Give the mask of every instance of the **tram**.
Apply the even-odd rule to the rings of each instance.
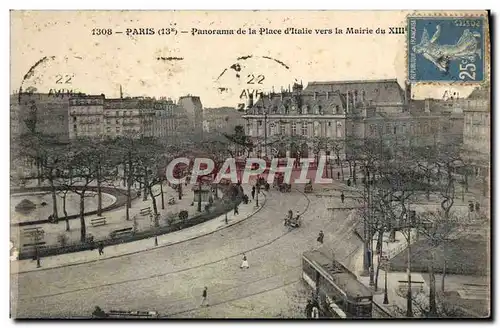
[[[304,280],[312,289],[316,298],[315,302],[319,307],[320,316],[324,318],[372,318],[372,313],[373,295],[371,290],[358,281],[355,275],[339,262],[333,259],[329,258],[319,251],[317,250],[303,253],[302,262],[302,276]]]

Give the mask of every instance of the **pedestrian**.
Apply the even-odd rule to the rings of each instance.
[[[236,204],[235,203],[234,210],[234,215],[238,215],[239,213],[238,209],[238,205]]]
[[[100,243],[99,241],[98,248],[99,255],[103,255],[104,254],[103,250],[104,246],[102,240]]]
[[[255,198],[255,193],[256,189],[255,186],[252,186],[251,197],[252,195],[252,200],[256,199]]]
[[[340,180],[340,172],[337,172],[337,179]]]
[[[320,245],[323,244],[324,236],[324,234],[322,230],[319,233],[317,240]]]
[[[202,307],[204,306],[208,307],[209,306],[208,301],[207,287],[205,286],[203,291],[202,294],[202,301],[200,306]]]
[[[341,194],[340,198],[341,196],[341,202],[344,203],[344,201],[345,197],[343,192],[342,190]]]
[[[480,203],[476,201],[475,206],[475,211],[478,212],[480,211]]]
[[[307,318],[311,318],[312,317],[312,313],[313,305],[311,300],[309,299],[305,308],[306,316]]]
[[[240,268],[241,269],[245,268],[248,269],[249,267],[249,266],[246,255],[244,253],[243,255],[242,262]]]
[[[469,201],[469,205],[468,203],[469,206],[469,210],[470,212],[474,212],[474,205],[472,201]]]
[[[314,306],[313,306],[312,310],[312,314],[311,315],[313,319],[319,319],[319,311],[318,307]]]

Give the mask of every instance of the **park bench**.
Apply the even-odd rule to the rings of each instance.
[[[24,239],[28,239],[31,243],[35,243],[40,242],[44,239],[44,231],[42,228],[38,227],[34,227],[32,228],[27,228],[23,229],[23,237]]]
[[[23,229],[23,232],[25,236],[30,236],[37,233],[37,234],[42,235],[44,234],[44,230],[42,228],[38,227],[34,227],[32,228],[27,228]]]
[[[149,216],[151,213],[151,208],[149,207],[145,208],[140,209],[140,215],[143,216]]]
[[[31,253],[34,257],[36,254],[36,249],[40,250],[45,247],[46,242],[45,242],[41,241],[43,242],[29,243],[23,244],[22,247],[24,250],[25,251]]]
[[[110,234],[110,237],[114,239],[114,238],[118,238],[132,234],[133,230],[132,226],[127,228],[124,228],[112,231]]]
[[[424,282],[422,281],[411,281],[411,286],[412,292],[423,292],[424,288]],[[408,281],[406,280],[400,280],[398,281],[399,285],[399,291],[400,291],[402,295],[405,295],[407,293]]]
[[[106,317],[111,318],[145,318],[145,319],[149,318],[153,319],[154,318],[158,318],[159,316],[158,312],[154,311],[132,311],[114,310],[110,310],[110,311],[106,313]]]
[[[22,245],[24,249],[25,248],[33,248],[37,246],[40,248],[42,246],[46,244],[46,242],[40,241],[42,242],[31,243],[27,243]]]
[[[104,217],[100,217],[92,219],[91,220],[91,225],[94,227],[99,226],[106,225],[106,218]]]

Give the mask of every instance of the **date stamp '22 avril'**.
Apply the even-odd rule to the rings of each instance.
[[[418,17],[408,17],[408,31],[407,35],[408,49],[408,77],[411,82],[482,82],[485,77],[485,30],[487,22],[485,17],[481,16],[447,17],[432,17],[420,16]]]

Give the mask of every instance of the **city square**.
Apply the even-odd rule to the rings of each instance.
[[[190,70],[182,65],[189,60],[168,48],[154,49],[154,63],[126,56],[112,65],[99,58],[44,56],[23,73],[19,88],[10,93],[10,312],[13,319],[316,319],[487,318],[491,316],[491,89],[486,72],[474,84],[424,88],[404,74],[405,33],[396,33],[397,52],[393,72],[373,74],[377,67],[369,57],[364,62],[345,65],[345,73],[338,74],[319,63],[334,58],[333,49],[304,57],[323,59],[293,62],[303,69],[291,80],[291,60],[263,53],[220,58],[200,48],[204,41],[186,43],[202,56],[191,62],[190,83],[175,79]],[[465,55],[471,62],[481,49],[488,18],[478,13],[482,23],[470,34],[451,20],[446,21],[460,38],[469,48],[447,59],[438,58],[432,64],[437,36],[429,41],[428,31],[412,30],[419,65],[446,70],[448,62]],[[380,34],[380,26],[302,28],[297,17],[282,34],[280,26],[259,27],[255,37],[295,37],[310,51],[324,42],[309,43],[300,38],[319,38],[316,34],[340,34],[343,27],[352,38]],[[218,23],[206,30],[168,27],[123,29],[127,37],[144,38],[150,35],[185,34],[185,38],[233,37]],[[385,58],[386,47],[371,41],[349,48],[351,52],[373,52]],[[70,81],[65,89],[44,80],[57,70],[56,81]],[[102,29],[109,39],[123,33],[114,29]],[[446,84],[447,75],[427,74]],[[299,51],[285,41],[288,56]],[[36,18],[18,15],[15,24]],[[395,13],[391,23],[407,19]],[[81,77],[95,61],[97,69]],[[320,23],[323,17],[310,13]],[[361,73],[352,75],[354,65]],[[136,73],[139,66],[147,73]]]

